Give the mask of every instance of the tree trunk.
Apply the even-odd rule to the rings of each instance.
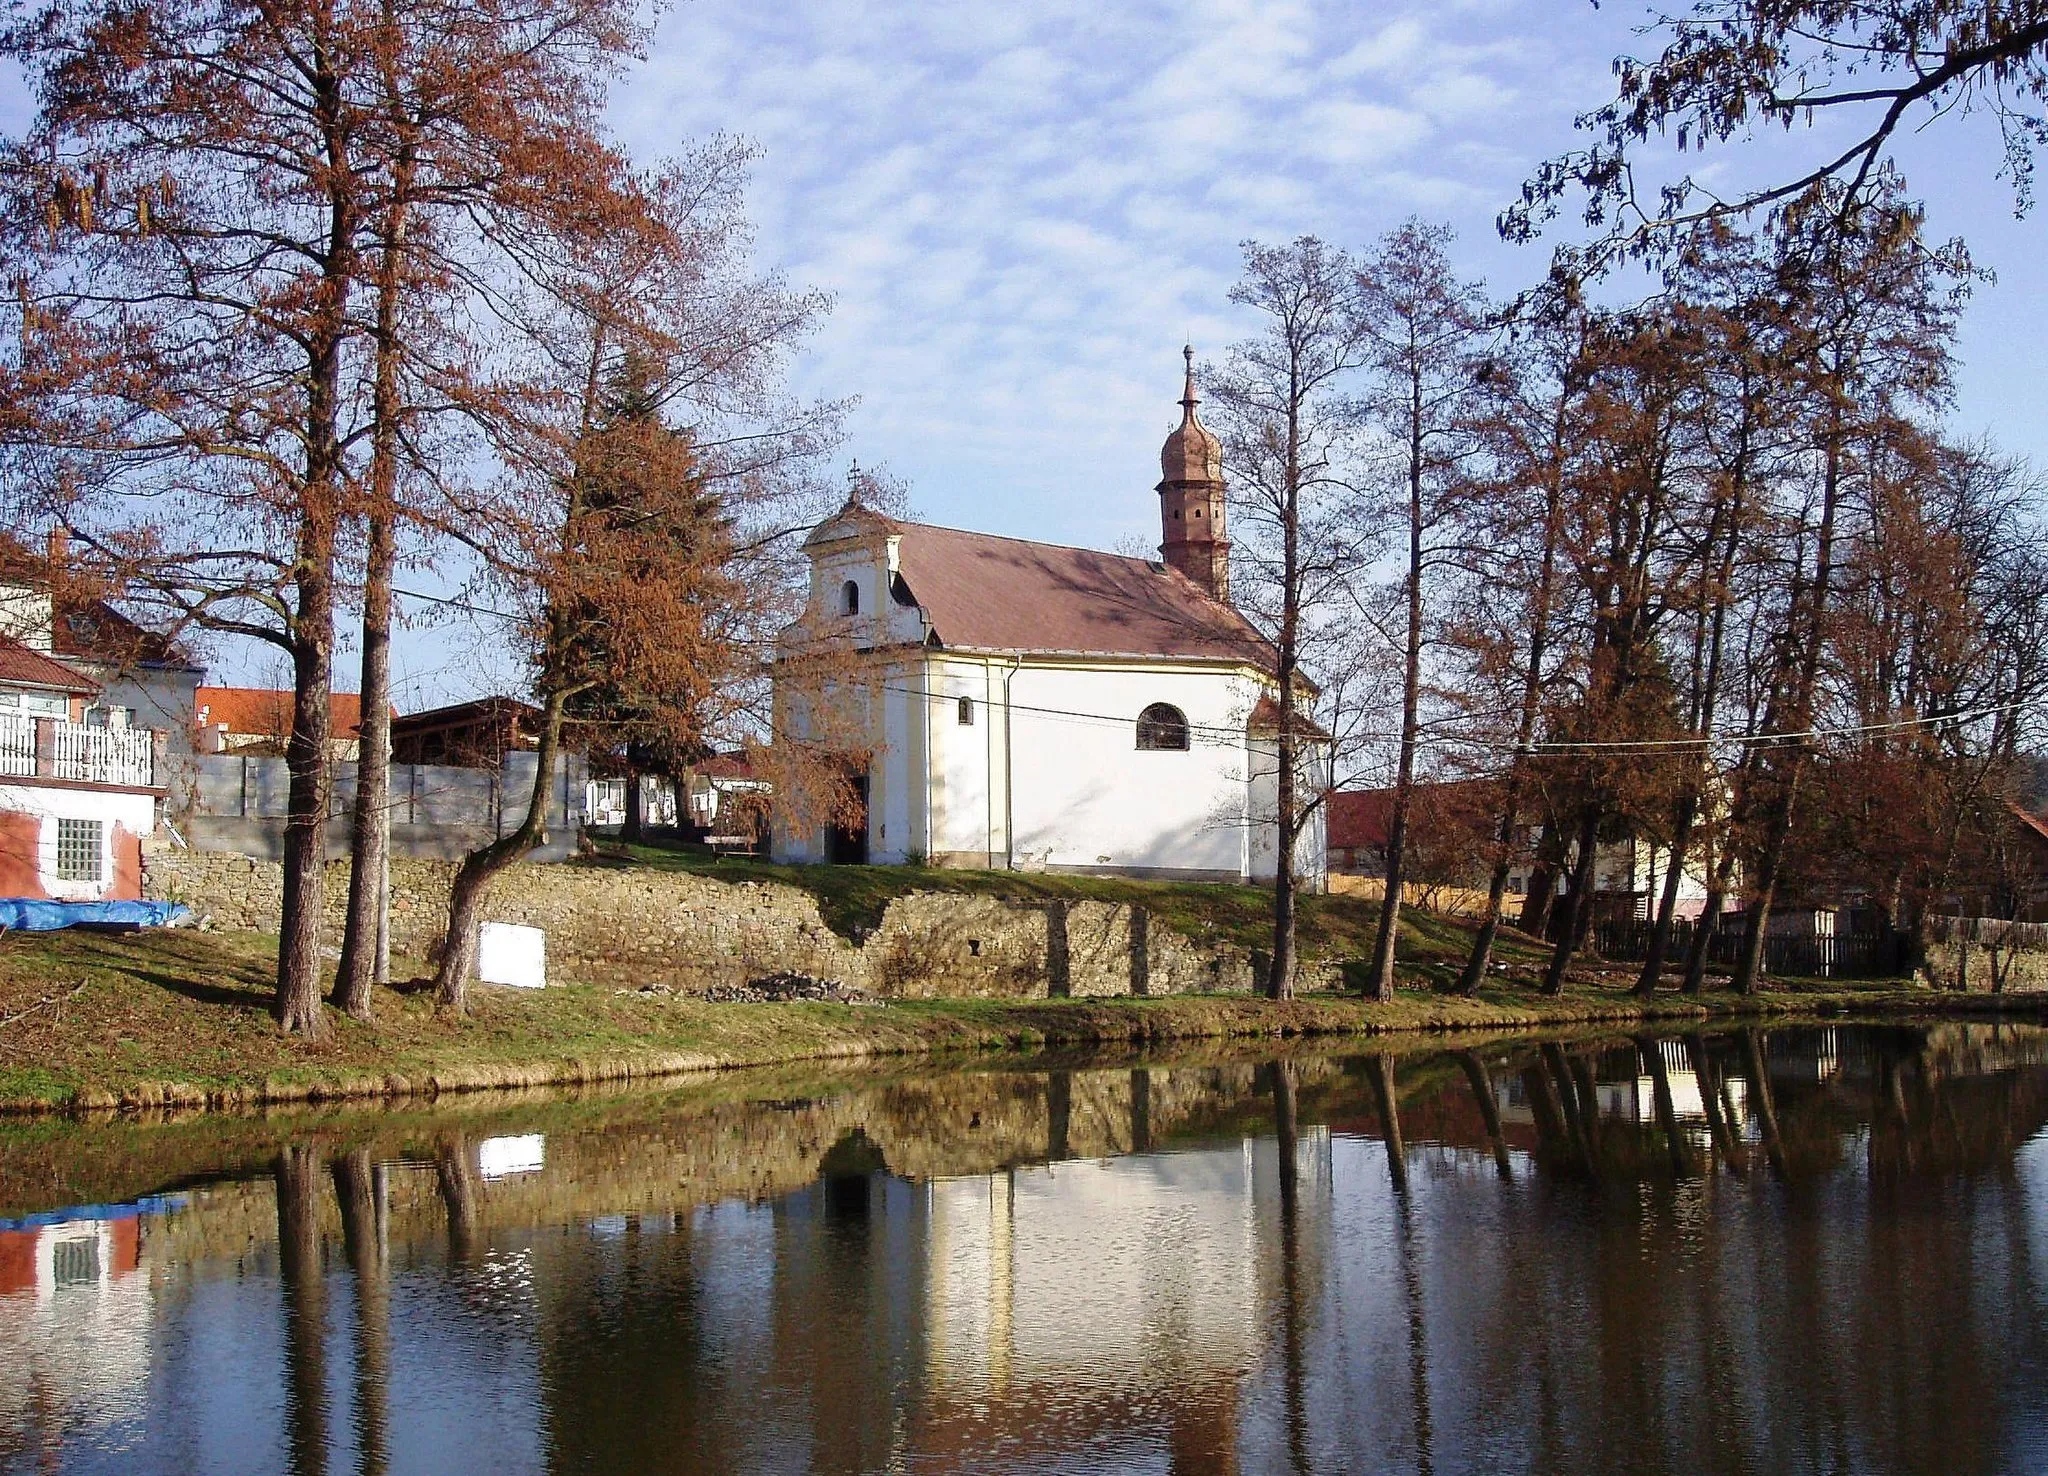
[[[1547,813],[1539,835],[1527,894],[1518,921],[1519,930],[1539,939],[1546,935],[1555,900],[1558,872],[1563,860],[1563,839],[1554,814]]]
[[[323,916],[326,831],[331,794],[328,760],[334,626],[334,573],[344,467],[338,428],[342,405],[343,344],[348,333],[349,290],[356,279],[359,220],[342,82],[325,50],[316,50],[311,81],[324,161],[324,240],[320,246],[319,325],[309,338],[304,417],[304,479],[299,491],[292,577],[295,601],[287,632],[293,670],[293,728],[287,743],[288,792],[276,1011],[283,1030],[312,1037],[323,1033],[319,931]]]
[[[1397,1084],[1390,1054],[1382,1052],[1371,1058],[1369,1073],[1382,1123],[1390,1179],[1397,1194],[1405,1196],[1408,1188],[1405,1160],[1405,1149],[1399,1117]]]
[[[1796,797],[1799,772],[1796,767],[1779,783],[1779,793],[1773,797],[1764,843],[1759,852],[1757,873],[1750,891],[1749,906],[1745,909],[1742,945],[1731,984],[1742,995],[1754,994],[1764,970],[1768,923],[1777,888],[1779,872]]]
[[[644,835],[642,776],[637,767],[629,764],[625,780],[624,803],[621,830],[621,842],[627,844],[640,844]]]
[[[302,535],[291,649],[294,673],[293,722],[287,745],[288,794],[283,853],[283,897],[277,975],[276,1017],[285,1031],[316,1037],[323,1032],[319,931],[323,913],[325,849],[331,789],[327,758],[330,733],[333,544],[331,528],[313,522]]]
[[[333,1170],[340,1207],[344,1246],[353,1274],[355,1286],[355,1326],[354,1415],[363,1476],[383,1476],[389,1467],[388,1402],[390,1367],[389,1296],[385,1247],[386,1210],[379,1173],[367,1149],[356,1149],[334,1164]]]
[[[1277,704],[1279,716],[1276,786],[1276,845],[1272,951],[1266,992],[1274,1000],[1292,999],[1297,947],[1297,889],[1293,866],[1300,821],[1297,787],[1295,681],[1297,672],[1300,607],[1298,465],[1291,453],[1282,531],[1283,553],[1282,619],[1277,654]],[[1299,429],[1290,422],[1290,449]]]
[[[1499,1175],[1504,1179],[1512,1177],[1511,1161],[1504,1139],[1499,1111],[1487,1069],[1474,1051],[1464,1050],[1456,1054],[1466,1076],[1480,1112]]]
[[[1714,941],[1719,932],[1728,889],[1732,881],[1736,857],[1733,834],[1724,834],[1698,924],[1693,933],[1688,952],[1682,989],[1685,994],[1696,995],[1703,991],[1704,980]]]
[[[316,1476],[325,1470],[328,1441],[325,1352],[326,1339],[324,1289],[319,1222],[319,1163],[313,1148],[292,1144],[281,1151],[274,1166],[278,1239],[279,1275],[284,1298],[285,1412],[286,1438],[293,1472]]]
[[[1635,995],[1647,997],[1655,993],[1662,976],[1680,886],[1682,882],[1688,847],[1697,807],[1694,797],[1688,795],[1680,804],[1667,857],[1667,867],[1660,893],[1658,905],[1642,968],[1634,989]]]
[[[357,783],[351,838],[352,859],[346,923],[334,1003],[355,1019],[369,1020],[372,1014],[372,985],[379,975],[379,956],[385,945],[391,802],[391,602],[396,543],[395,512],[388,505],[371,513],[364,597],[360,735],[358,744]]]
[[[1557,930],[1558,934],[1542,985],[1545,994],[1554,996],[1562,993],[1566,975],[1584,928],[1590,921],[1593,888],[1595,884],[1599,807],[1589,802],[1581,817],[1576,839],[1577,851]]]
[[[466,1011],[468,982],[475,969],[478,930],[493,878],[545,840],[547,812],[552,794],[555,762],[558,754],[566,694],[559,690],[549,693],[544,706],[537,749],[535,778],[524,818],[515,830],[466,855],[451,884],[447,924],[436,975],[436,999],[439,1010],[459,1016]]]
[[[1557,470],[1564,455],[1565,418],[1561,399],[1552,435],[1552,473],[1547,479],[1543,546],[1532,612],[1528,664],[1524,671],[1515,747],[1496,835],[1497,850],[1485,910],[1458,985],[1459,994],[1475,994],[1487,975],[1505,901],[1530,753],[1541,711],[1543,663],[1548,650],[1551,608],[1553,601],[1563,479]]]
[[[334,1003],[352,1017],[368,1020],[372,1013],[372,986],[384,972],[389,881],[392,597],[398,538],[398,462],[401,444],[398,369],[400,354],[399,298],[402,286],[402,240],[413,169],[410,150],[401,153],[383,228],[378,272],[370,491],[363,606],[357,787],[352,825],[350,890]]]
[[[1386,879],[1369,979],[1370,994],[1379,1001],[1392,1001],[1395,990],[1395,967],[1404,884],[1407,829],[1413,790],[1419,715],[1423,606],[1422,592],[1424,515],[1422,485],[1422,414],[1419,376],[1412,373],[1408,457],[1408,555],[1401,728],[1393,799],[1389,819],[1385,869]]]

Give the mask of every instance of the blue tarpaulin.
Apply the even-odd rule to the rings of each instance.
[[[0,929],[31,931],[54,931],[78,925],[125,927],[166,926],[189,915],[189,909],[182,904],[157,901],[66,902],[0,897]]]

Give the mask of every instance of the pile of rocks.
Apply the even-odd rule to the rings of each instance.
[[[885,1002],[860,989],[841,982],[793,972],[777,972],[750,979],[743,985],[712,985],[703,991],[701,998],[716,1003],[759,1003],[801,1001],[816,1001],[860,1005],[878,1005]],[[667,987],[656,985],[638,992],[647,993],[671,993]]]

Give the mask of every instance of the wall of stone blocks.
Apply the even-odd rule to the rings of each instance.
[[[512,867],[494,884],[486,918],[545,929],[551,977],[562,980],[665,986],[693,992],[785,971],[834,980],[891,998],[948,997],[1026,998],[1249,991],[1255,983],[1251,954],[1227,945],[1200,945],[1160,925],[1143,908],[1092,901],[1024,901],[937,891],[912,893],[890,901],[879,925],[857,945],[831,930],[810,894],[783,884],[721,881],[697,875],[578,864],[529,864]],[[145,896],[185,903],[214,927],[273,932],[279,928],[283,883],[279,864],[235,855],[158,847],[145,856]],[[402,859],[392,862],[392,944],[395,955],[424,962],[438,948],[452,863]],[[325,943],[338,948],[348,890],[348,862],[330,862],[325,876]]]

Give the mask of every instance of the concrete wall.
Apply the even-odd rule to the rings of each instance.
[[[536,758],[531,752],[508,753],[503,771],[432,765],[392,764],[392,849],[396,856],[453,860],[518,826],[532,788]],[[235,853],[273,861],[281,859],[289,780],[284,758],[235,754],[210,754],[197,757],[193,807],[173,822],[196,850]],[[550,796],[548,840],[536,853],[537,860],[559,860],[573,852],[583,817],[587,768],[580,755],[559,758]],[[357,771],[352,761],[331,765],[333,794],[326,848],[330,860],[348,856]]]
[[[887,997],[1004,997],[1091,996],[1249,990],[1254,982],[1251,956],[1229,946],[1199,946],[1157,924],[1143,909],[1099,902],[1031,903],[939,892],[915,893],[891,901],[879,925],[856,945],[829,929],[809,893],[778,884],[721,882],[700,876],[579,864],[515,866],[494,887],[486,918],[544,928],[553,978],[632,985],[659,983],[691,992],[783,971],[842,981]],[[275,932],[280,924],[282,881],[278,864],[239,856],[157,848],[145,858],[146,895],[186,903],[215,926]],[[393,864],[393,950],[423,960],[439,945],[451,865],[402,860]],[[347,889],[347,864],[330,864],[326,893],[326,940],[338,945]]]

